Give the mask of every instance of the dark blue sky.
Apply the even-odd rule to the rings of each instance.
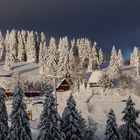
[[[111,50],[113,43],[117,48],[121,48],[126,51],[124,51],[125,56],[131,50],[134,45],[138,47],[140,46],[140,0],[0,0],[0,29],[3,31],[14,28],[19,29],[27,29],[32,30],[42,31],[46,32],[48,38],[52,36],[58,37],[68,35],[69,38],[87,37],[93,41],[97,41],[99,47],[103,48],[106,51]]]

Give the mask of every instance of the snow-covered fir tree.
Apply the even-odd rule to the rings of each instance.
[[[9,30],[7,30],[6,33],[4,42],[7,47],[8,44],[9,34],[10,34]]]
[[[97,50],[97,43],[95,41],[94,44],[92,48],[92,55],[93,63],[93,67],[94,69],[98,68],[99,62],[99,60]]]
[[[111,87],[112,86],[112,82],[108,75],[107,74],[103,74],[101,77],[100,81],[99,79],[99,84],[100,86],[103,90],[103,92],[107,91],[105,90]]]
[[[120,69],[123,69],[124,63],[123,57],[121,49],[119,49],[117,57],[118,57],[118,61],[117,59],[118,63],[118,65]]]
[[[80,85],[82,81],[83,73],[83,69],[80,64],[79,61],[80,63],[78,48],[76,43],[74,39],[71,41],[71,46],[69,54],[68,67],[68,71],[67,69],[69,76],[70,77],[67,77],[73,86],[73,90],[75,91],[79,90]]]
[[[23,101],[23,92],[19,84],[16,85],[18,86],[16,86],[14,95],[13,100],[12,107],[12,111],[10,115],[11,121],[11,125],[9,129],[7,140],[32,140],[32,137],[30,127],[29,121],[28,114],[26,110],[26,105]]]
[[[5,103],[5,96],[3,95],[5,95],[3,90],[4,89],[0,88],[0,140],[6,140],[8,132],[8,115]]]
[[[140,112],[137,110],[136,110],[134,106],[135,104],[132,100],[130,96],[129,97],[127,101],[126,106],[122,113],[124,114],[123,118],[121,119],[126,123],[120,127],[120,133],[122,137],[122,140],[140,140],[140,125],[136,122],[136,118],[137,119]]]
[[[130,60],[130,65],[133,66],[134,62],[134,57],[132,52],[131,51]]]
[[[69,71],[70,73],[74,72],[76,67],[75,64],[76,63],[75,60],[74,52],[75,54],[74,50],[75,44],[75,40],[72,40],[71,42],[71,46],[69,54],[69,59],[68,64],[69,62],[68,66],[69,64]]]
[[[24,40],[22,39],[24,39],[20,31],[18,31],[18,60],[21,61],[25,61],[26,60],[26,56],[25,47]]]
[[[67,37],[63,37],[62,40],[60,37],[59,46],[59,51],[58,49],[59,53],[59,60],[58,64],[57,75],[62,78],[66,76],[68,68],[68,64],[69,50],[69,45],[68,38]]]
[[[100,47],[99,52],[99,64],[102,64],[104,61],[104,55],[102,49]]]
[[[11,64],[13,63],[13,59],[11,58],[11,54],[9,48],[9,46],[6,46],[6,53],[5,60],[4,69],[6,70],[10,70],[11,68]]]
[[[115,46],[113,46],[111,53],[109,66],[109,70],[111,73],[112,74],[118,74],[118,73],[120,70],[118,64],[117,58],[117,54]]]
[[[8,45],[9,44],[10,51],[12,58],[13,60],[14,58],[14,62],[17,58],[17,49],[18,51],[17,47],[18,49],[17,35],[17,31],[13,29],[10,33],[9,36],[8,43],[9,41]]]
[[[132,66],[139,67],[140,63],[139,56],[139,49],[136,47],[134,47],[133,52],[131,55],[130,63]]]
[[[99,62],[99,60],[97,50],[97,44],[95,41],[94,44],[92,48],[92,50],[89,55],[88,71],[89,71],[89,72],[93,70],[94,69],[98,68]]]
[[[52,37],[50,40],[48,50],[48,60],[46,62],[46,67],[47,65],[46,70],[46,75],[56,75],[57,69],[57,57],[56,59],[57,55],[56,57],[57,50],[56,41],[55,43],[55,38]]]
[[[5,48],[4,39],[2,34],[0,30],[0,60],[4,58],[5,54]]]
[[[43,77],[46,78],[46,65],[47,67],[46,62],[48,57],[46,43],[42,44],[41,42],[40,44],[40,48],[39,61],[40,68],[39,69],[40,76],[43,78]]]
[[[90,72],[94,71],[93,70],[93,61],[92,54],[90,54],[89,57],[88,70]]]
[[[32,30],[31,32],[28,31],[27,39],[26,50],[27,48],[26,52],[27,58],[27,62],[32,63],[36,63],[37,62],[36,51],[36,45],[35,34]]]
[[[66,140],[80,140],[84,139],[83,136],[83,131],[82,133],[83,127],[81,125],[81,120],[79,116],[79,114],[76,108],[76,103],[72,95],[72,93],[67,101],[67,106],[64,110],[63,114],[62,115],[62,122],[61,127],[66,136]]]
[[[95,135],[97,128],[97,123],[95,123],[95,121],[90,117],[88,117],[87,125],[86,128],[85,132],[84,137],[85,140],[94,140],[95,139]]]
[[[89,57],[89,55],[91,51],[91,43],[88,39],[84,38],[80,38],[82,39],[78,39],[77,42],[78,49],[79,53],[80,65],[84,68],[86,69],[88,65],[88,61],[87,61]]]
[[[44,107],[42,113],[40,117],[40,122],[41,120],[39,127],[40,128],[39,135],[37,139],[38,140],[65,140],[65,136],[63,132],[61,131],[60,124],[61,119],[60,116],[57,111],[56,107],[57,105],[54,97],[52,93],[52,90],[49,90],[45,92],[46,100],[45,98]]]
[[[121,139],[120,136],[117,126],[115,114],[113,110],[111,108],[109,114],[108,112],[108,117],[106,126],[105,135],[105,140],[120,140]]]
[[[41,38],[38,32],[35,32],[35,42],[36,56],[36,62],[39,62],[39,51],[40,47],[39,49],[40,45]]]
[[[18,46],[17,39],[17,31],[16,30],[12,30],[9,34],[9,32],[7,32],[5,41],[6,47],[6,51],[5,62],[4,69],[6,70],[10,70],[12,64],[14,64],[17,59],[17,44]]]

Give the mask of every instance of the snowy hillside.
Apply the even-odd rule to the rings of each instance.
[[[139,109],[140,107],[140,97],[138,97],[132,93],[129,93],[129,89],[128,91],[117,88],[110,89],[103,93],[101,88],[91,88],[88,86],[86,90],[83,85],[81,85],[80,90],[80,92],[77,92],[73,94],[76,101],[78,110],[82,112],[82,113],[85,119],[89,116],[90,116],[96,121],[98,125],[97,133],[98,137],[103,139],[106,124],[107,116],[108,113],[111,107],[113,109],[116,115],[118,125],[120,126],[123,122],[121,121],[122,117],[122,111],[125,106],[127,100],[129,95],[131,95],[133,100],[136,104],[136,108]],[[24,62],[20,63],[18,63],[13,65],[11,71],[7,71],[6,74],[8,75],[13,73],[16,71],[21,71],[21,72],[26,78],[31,80],[33,77],[34,79],[33,80],[41,80],[39,79],[38,70],[38,64],[32,64]],[[41,113],[43,107],[42,104],[37,104],[33,105],[34,102],[42,101],[44,100],[40,97],[35,98],[29,102],[27,100],[27,106],[28,110],[32,110],[33,116],[33,121],[30,121],[31,127],[34,134],[32,135],[36,135],[37,127],[39,121],[39,117]],[[60,114],[61,115],[66,105],[66,102],[70,95],[71,91],[66,91],[68,92],[57,92],[57,96],[58,110]],[[8,109],[9,114],[11,111],[11,105],[10,100],[6,102]],[[130,73],[132,69],[127,67],[126,68],[126,73]],[[91,96],[93,92],[93,96],[87,104],[87,101]],[[0,66],[2,70],[3,64],[1,62]],[[126,95],[121,93],[126,91]],[[140,122],[140,120],[137,121]],[[121,96],[124,95],[126,96]]]

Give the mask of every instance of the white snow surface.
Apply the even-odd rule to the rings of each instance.
[[[125,107],[126,102],[125,102],[128,98],[128,96],[131,95],[133,101],[136,103],[136,109],[140,109],[140,97],[137,96],[132,93],[130,94],[130,92],[126,90],[125,91],[121,89],[117,88],[110,89],[103,93],[101,88],[91,88],[85,89],[83,84],[82,86],[81,84],[80,91],[80,92],[73,93],[74,98],[76,101],[77,105],[77,109],[82,112],[83,117],[87,119],[88,116],[91,116],[98,124],[98,129],[96,133],[99,138],[99,139],[103,140],[104,138],[105,127],[107,118],[107,114],[111,108],[113,109],[116,115],[117,121],[118,126],[119,126],[124,123],[121,121],[123,114],[121,113],[122,111]],[[13,65],[13,69],[10,71],[6,72],[7,74],[11,74],[18,70],[19,71],[25,76],[29,79],[36,80],[40,80],[39,75],[39,65],[37,64],[32,64],[24,62],[16,64]],[[33,116],[33,121],[30,121],[31,129],[32,130],[33,140],[36,140],[38,133],[37,124],[38,126],[39,121],[39,117],[43,108],[43,104],[39,104],[33,105],[33,103],[42,100],[43,102],[43,98],[32,98],[32,100],[26,101],[28,110],[32,110]],[[58,112],[59,112],[61,116],[63,111],[66,104],[66,102],[71,92],[72,91],[68,91],[66,92],[57,92],[57,94]],[[9,115],[11,111],[11,107],[12,99],[6,101],[6,105],[8,110]],[[89,102],[88,104],[87,101],[92,94],[93,93],[94,93],[94,95]],[[0,63],[0,70],[3,69],[3,65],[4,64]],[[140,123],[140,119],[138,119],[139,124]],[[88,112],[88,111],[90,107],[90,112]]]

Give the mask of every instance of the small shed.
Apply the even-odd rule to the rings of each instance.
[[[100,70],[96,70],[92,72],[89,79],[88,83],[90,87],[100,87],[100,84],[99,83],[102,75],[102,71]]]
[[[67,79],[63,79],[63,80],[58,81],[56,88],[56,91],[61,92],[67,91],[71,89],[71,85],[69,81]]]

